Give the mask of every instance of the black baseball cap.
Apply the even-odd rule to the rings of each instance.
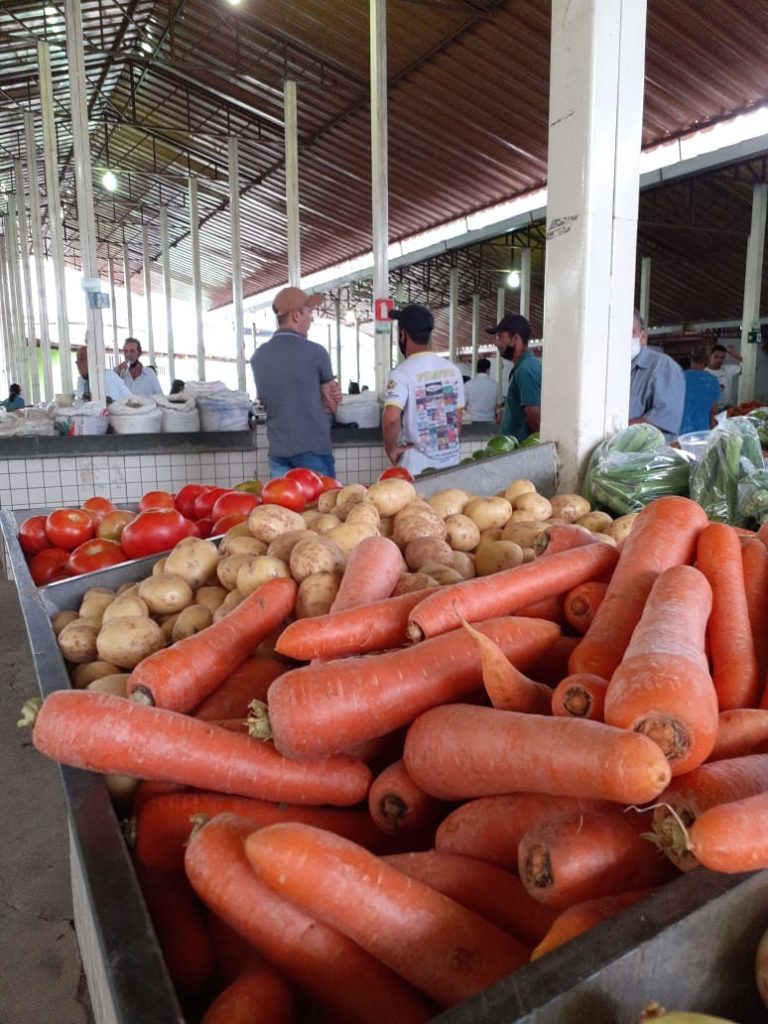
[[[519,334],[526,343],[530,337],[530,325],[527,319],[523,316],[519,314],[506,314],[495,327],[486,329],[486,333],[493,335],[504,333],[508,333],[512,336]]]
[[[389,318],[398,321],[399,327],[410,335],[431,332],[434,328],[434,318],[432,312],[425,306],[417,304],[410,304],[400,309],[393,309],[389,311]]]

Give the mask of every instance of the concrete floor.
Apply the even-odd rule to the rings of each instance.
[[[72,918],[67,835],[63,793],[56,764],[34,751],[28,731],[16,727],[22,703],[39,692],[14,583],[0,580],[0,650],[6,651],[4,678],[0,693],[0,776],[5,780],[0,790],[0,819],[6,823],[0,832],[0,1021],[4,1024],[92,1024],[93,1017]]]

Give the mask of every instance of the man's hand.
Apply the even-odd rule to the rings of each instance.
[[[323,406],[328,413],[334,415],[341,401],[341,387],[337,379],[333,379],[321,385],[321,399]]]
[[[116,368],[117,375],[123,376],[128,369],[128,365],[127,361],[123,360]]]

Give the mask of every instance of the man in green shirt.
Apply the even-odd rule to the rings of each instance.
[[[506,314],[495,327],[486,329],[486,333],[493,334],[500,357],[513,362],[499,433],[513,435],[520,443],[540,429],[541,375],[541,361],[528,348],[530,336],[530,325],[524,316],[517,314]]]

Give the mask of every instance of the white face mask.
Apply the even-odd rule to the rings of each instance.
[[[641,351],[641,342],[639,337],[632,336],[631,341],[631,358],[633,361]]]

